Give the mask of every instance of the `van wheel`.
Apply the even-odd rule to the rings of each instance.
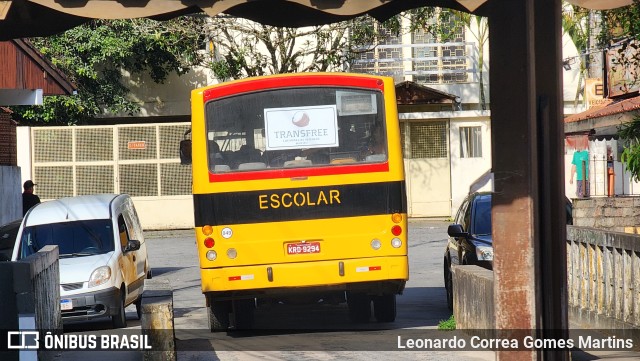
[[[371,314],[371,300],[369,296],[365,293],[359,292],[347,292],[347,302],[348,306],[349,316],[352,322],[359,323],[365,323],[369,321]]]
[[[138,319],[139,320],[141,320],[142,310],[142,306],[141,304],[142,300],[142,296],[140,296],[136,301],[135,303],[136,311]]]
[[[255,317],[255,299],[245,299],[233,301],[233,311],[235,319],[235,330],[248,330],[253,328]]]
[[[214,301],[209,298],[209,304],[207,308],[208,312],[208,320],[210,331],[213,332],[226,331],[229,327],[229,314],[231,310],[231,301]]]
[[[120,296],[120,304],[118,310],[116,314],[111,316],[112,322],[114,328],[126,328],[127,326],[126,314],[125,305],[126,290],[122,286]]]
[[[381,296],[377,296],[373,298],[374,312],[375,319],[379,322],[394,322],[396,317],[396,294],[385,294]]]

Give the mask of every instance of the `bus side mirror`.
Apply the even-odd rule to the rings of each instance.
[[[192,141],[188,139],[185,139],[180,141],[180,156],[181,164],[184,165],[190,165],[192,162]]]
[[[188,165],[192,164],[192,143],[191,139],[187,136],[192,132],[190,128],[185,131],[183,136],[183,140],[181,140],[179,145],[180,149],[180,155],[181,165]]]

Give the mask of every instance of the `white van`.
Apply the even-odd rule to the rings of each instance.
[[[131,198],[125,194],[101,194],[65,198],[41,203],[31,208],[25,216],[18,232],[12,256],[13,261],[25,258],[46,245],[58,245],[59,251],[60,286],[62,320],[85,319],[110,315],[115,328],[126,327],[125,307],[134,303],[139,317],[141,311],[140,302],[145,279],[151,276],[142,228],[139,221]]]

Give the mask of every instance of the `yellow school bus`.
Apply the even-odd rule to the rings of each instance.
[[[407,207],[397,110],[393,80],[387,77],[342,73],[301,73],[251,78],[224,83],[194,90],[191,95],[192,113],[191,152],[196,239],[200,267],[202,291],[206,298],[211,331],[252,328],[255,306],[267,302],[285,302],[307,300],[347,303],[350,317],[354,322],[369,322],[372,312],[378,322],[392,322],[396,316],[396,295],[402,293],[408,277],[407,236]]]

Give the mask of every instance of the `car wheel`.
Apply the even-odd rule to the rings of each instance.
[[[359,323],[365,323],[369,321],[371,314],[371,300],[369,296],[365,293],[359,292],[347,292],[347,302],[348,306],[349,316],[352,322]]]
[[[142,296],[140,296],[136,301],[135,303],[136,311],[137,316],[139,320],[141,320],[142,310],[142,304],[141,306],[142,300]]]
[[[213,332],[226,331],[229,327],[229,314],[231,310],[231,301],[213,301],[210,297],[209,301],[208,312],[208,320],[210,331]]]
[[[123,328],[127,327],[126,312],[125,307],[126,291],[124,285],[121,287],[120,298],[120,304],[116,314],[111,316],[112,322],[114,328]]]
[[[396,294],[386,294],[381,296],[377,296],[373,298],[374,314],[375,317],[378,322],[391,322],[395,321],[396,315]]]
[[[235,330],[248,330],[253,328],[255,313],[255,299],[246,299],[244,300],[237,300],[233,302],[233,311],[235,319]]]
[[[453,288],[452,275],[451,268],[450,264],[448,264],[446,269],[445,270],[445,285],[447,301],[447,305],[449,309],[449,310],[453,311]]]

